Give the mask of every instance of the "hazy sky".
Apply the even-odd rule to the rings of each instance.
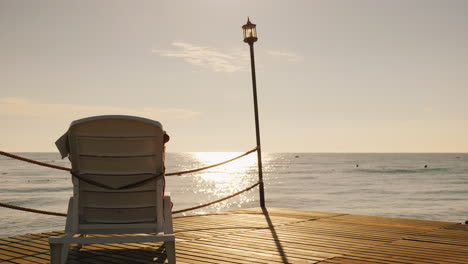
[[[184,1],[75,1],[0,0],[0,151],[56,151],[54,143],[74,119],[101,114],[131,114],[159,120],[172,137],[167,151],[245,151],[255,147],[255,138],[252,91],[248,45],[242,41],[242,27],[248,15],[256,25],[259,39],[255,46],[260,118],[263,150],[273,152],[468,152],[468,1],[443,0],[335,1],[230,1],[224,0]]]

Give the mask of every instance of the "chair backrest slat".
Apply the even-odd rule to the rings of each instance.
[[[83,136],[78,139],[78,148],[81,149],[80,155],[99,156],[104,157],[108,156],[112,157],[127,156],[144,156],[153,155],[159,151],[157,148],[158,139],[154,136],[148,137],[89,137]]]

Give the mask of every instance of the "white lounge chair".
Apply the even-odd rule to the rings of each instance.
[[[143,118],[128,116],[97,116],[74,121],[65,135],[56,142],[62,156],[68,155],[72,165],[73,196],[70,198],[64,236],[49,238],[52,264],[66,262],[70,244],[131,243],[164,241],[169,264],[175,263],[175,236],[173,232],[170,195],[164,192],[164,148],[165,132],[159,122]],[[120,234],[117,236],[95,236],[91,234]]]

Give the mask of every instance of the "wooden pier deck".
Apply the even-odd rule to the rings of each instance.
[[[177,263],[416,263],[468,263],[468,225],[446,222],[379,217],[286,209],[268,208],[265,212],[258,208],[213,214],[174,218],[174,224],[177,240],[176,245]],[[70,252],[68,263],[163,263],[165,259],[164,250],[161,244],[142,243],[144,244],[125,244],[89,245],[80,250],[74,249]],[[0,239],[0,262],[5,263],[49,263],[49,256],[47,238],[61,232],[48,232],[50,233],[32,234]]]

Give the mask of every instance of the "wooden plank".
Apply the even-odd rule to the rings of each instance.
[[[424,220],[408,219],[373,216],[355,215],[342,215],[336,217],[330,218],[326,218],[325,221],[330,221],[350,223],[367,224],[385,227],[386,226],[392,227],[391,226],[416,230],[433,230],[439,228],[450,226],[454,224],[453,222],[432,221]]]
[[[236,263],[240,264],[255,263],[262,264],[273,263],[343,263],[347,264],[390,263],[409,263],[413,264],[432,263],[465,263],[468,258],[468,225],[444,222],[319,212],[291,209],[268,208],[265,216],[260,208],[252,208],[205,215],[173,218],[176,235],[176,251],[178,263]],[[87,245],[79,251],[76,247],[71,249],[68,263],[76,264],[83,263],[91,264],[110,263],[160,263],[167,262],[163,243],[129,243],[127,244],[111,244]],[[49,263],[48,236],[62,235],[64,231],[57,231],[4,238],[0,238],[0,262],[5,263]]]

